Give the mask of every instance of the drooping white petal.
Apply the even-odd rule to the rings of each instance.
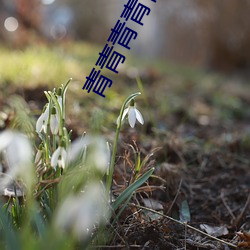
[[[38,119],[36,125],[36,132],[39,133],[42,131],[44,131],[45,134],[47,131],[47,126],[49,115],[49,106],[48,104],[45,110]]]
[[[59,104],[61,110],[62,112],[62,96],[57,96],[57,100]]]
[[[122,120],[124,119],[130,108],[129,107],[125,109],[123,113]]]
[[[52,155],[51,160],[51,165],[54,169],[56,167],[58,163],[58,159],[61,153],[61,147],[59,146],[54,152]]]
[[[42,156],[42,152],[44,152],[42,150],[38,150],[35,157],[35,163],[37,164],[40,160]]]
[[[74,225],[76,218],[79,212],[78,209],[79,206],[77,200],[75,196],[70,196],[65,199],[57,212],[56,216],[55,225],[59,230],[67,232],[67,231],[72,230],[72,226]]]
[[[131,100],[130,103],[129,107],[125,109],[122,116],[122,120],[124,119],[127,114],[128,114],[128,120],[131,127],[134,128],[136,121],[137,120],[142,124],[144,124],[144,120],[142,115],[138,109],[137,110],[135,104],[133,100]],[[118,117],[117,122],[118,124],[118,121],[119,117]]]
[[[6,148],[13,138],[14,134],[10,131],[7,130],[1,133],[0,134],[0,152],[4,149]]]
[[[64,169],[65,167],[65,162],[63,158],[61,157],[62,158],[58,159],[58,161],[57,164],[58,162],[58,167]]]
[[[63,148],[62,147],[61,154],[61,159],[59,164],[58,164],[60,168],[64,169],[66,164],[67,158],[67,153],[65,149]]]
[[[81,157],[83,153],[86,149],[86,146],[89,142],[89,137],[87,136],[85,136],[77,139],[72,143],[71,144],[68,153],[68,162],[71,163],[76,160],[80,155]]]
[[[119,119],[120,117],[119,115],[116,121],[116,125],[117,124],[119,123]]]
[[[59,167],[64,169],[66,164],[67,158],[67,153],[65,149],[61,146],[59,146],[53,154],[51,158],[51,165],[54,169],[58,165]]]
[[[87,187],[85,187],[84,191],[79,195],[71,195],[66,198],[61,205],[58,210],[56,214],[54,224],[56,228],[59,232],[70,233],[74,235],[78,239],[84,240],[90,237],[96,225],[102,222],[105,222],[108,216],[109,211],[108,208],[107,203],[104,199],[104,192],[99,182],[94,182],[96,183],[92,183]]]
[[[130,107],[128,114],[128,120],[131,127],[134,128],[136,120],[136,115],[135,108],[134,107]]]
[[[140,111],[135,108],[136,118],[141,124],[144,124],[144,120],[141,113],[140,112]]]
[[[106,172],[110,162],[110,151],[107,145],[107,143],[102,137],[98,137],[90,136],[86,135],[86,136],[76,139],[71,145],[67,154],[67,158],[66,159],[69,164],[70,164],[76,160],[87,161],[86,166],[90,166],[92,169],[92,165],[93,166],[102,172]],[[86,154],[86,149],[88,152],[88,154]]]
[[[123,113],[121,121],[124,119],[127,114],[129,110],[129,108],[126,108]],[[116,124],[118,124],[120,117],[120,115],[119,115],[116,121]]]
[[[18,177],[20,177],[28,188],[31,185],[33,177],[32,164],[32,158],[33,154],[31,145],[28,139],[25,135],[15,132],[9,131],[5,131],[0,134],[0,149],[5,151],[4,157],[8,167],[7,172],[3,179],[1,179],[0,188],[4,188],[11,182]],[[2,141],[3,138],[6,141]]]
[[[63,148],[62,147],[61,155],[62,157],[65,161],[66,163],[67,157],[67,153],[65,149]]]
[[[45,110],[44,115],[44,119],[48,121],[49,115],[49,106],[51,105],[48,104]]]
[[[54,136],[55,135],[58,133],[59,129],[59,123],[58,116],[56,114],[52,114],[50,118],[50,126],[51,132]]]
[[[38,119],[36,123],[36,132],[39,133],[42,131],[42,127],[44,122],[44,113],[42,113],[40,117]]]
[[[47,126],[48,124],[45,120],[44,123],[43,123],[41,131],[43,131],[46,135],[47,131]]]
[[[93,158],[95,165],[97,169],[104,173],[107,172],[107,168],[109,167],[110,157],[110,153],[108,149],[106,141],[101,138],[96,137],[93,141],[94,146],[93,151],[93,156],[91,155]]]
[[[15,133],[15,135],[10,143],[6,149],[6,155],[8,159],[9,167],[11,168],[15,168],[18,166],[25,165],[27,162],[31,162],[32,156],[32,149],[29,141],[26,136],[21,134]]]

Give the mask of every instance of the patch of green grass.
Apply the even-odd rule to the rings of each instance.
[[[135,79],[129,77],[128,73],[131,68],[135,68],[139,70],[144,91],[143,100],[139,101],[138,105],[146,111],[149,117],[155,117],[156,120],[162,119],[162,124],[171,124],[171,119],[170,115],[177,115],[179,120],[184,122],[186,117],[197,120],[197,112],[193,111],[199,103],[204,104],[211,110],[210,115],[212,119],[227,120],[244,117],[247,109],[243,108],[242,95],[247,92],[241,89],[247,89],[247,85],[242,84],[237,90],[237,96],[234,90],[235,84],[230,83],[228,77],[212,72],[207,72],[203,69],[171,63],[167,61],[149,59],[145,60],[137,57],[131,53],[125,52],[126,60],[119,71],[118,75],[104,68],[101,73],[110,78],[113,82],[111,88],[107,88],[105,92],[106,98],[102,98],[94,93],[89,93],[81,90],[87,76],[95,65],[103,45],[97,45],[81,42],[68,42],[60,44],[47,46],[46,45],[30,46],[22,50],[15,50],[0,45],[0,53],[1,57],[0,66],[0,86],[11,85],[25,87],[43,85],[50,87],[54,87],[66,82],[69,78],[73,78],[69,91],[69,103],[79,104],[79,107],[85,117],[84,122],[85,125],[91,123],[91,119],[86,119],[86,117],[92,117],[96,107],[101,107],[103,114],[103,123],[107,125],[106,120],[111,121],[112,127],[116,118],[111,115],[110,109],[116,113],[124,98],[128,95],[139,90]],[[92,107],[86,111],[85,106]],[[202,108],[198,107],[198,114]],[[145,99],[148,104],[145,106]],[[153,78],[151,74],[153,71]]]
[[[60,83],[64,82],[71,77],[75,79],[83,81],[85,79],[86,75],[95,62],[96,58],[95,51],[98,49],[88,44],[81,43],[73,43],[60,46],[45,46],[41,45],[28,47],[22,50],[15,50],[0,46],[1,61],[0,62],[0,84],[8,83],[16,85],[29,86],[36,86],[42,84],[48,84],[52,86],[56,86]]]

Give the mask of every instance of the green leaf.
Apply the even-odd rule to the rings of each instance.
[[[40,236],[44,236],[45,231],[46,227],[45,229],[45,224],[44,220],[42,216],[38,211],[34,211],[33,218],[34,223],[36,226],[37,231],[39,236],[42,237]]]
[[[140,151],[137,155],[136,164],[135,171],[138,173],[140,171],[142,164],[141,166],[141,162]]]
[[[139,178],[132,184],[121,193],[116,200],[112,203],[112,207],[114,211],[121,205],[123,201],[127,199],[130,195],[144,183],[145,183],[152,174],[154,172],[154,168],[149,169],[144,175]]]
[[[183,200],[181,203],[181,207],[179,213],[180,211],[180,221],[183,222],[190,222],[191,218],[189,206],[187,200]]]
[[[71,77],[63,87],[62,91],[62,95],[65,96],[68,86],[72,79]]]
[[[0,207],[0,228],[2,229],[5,240],[7,250],[21,250],[21,248],[18,236],[16,232],[14,230],[13,226],[11,226],[9,222],[7,213],[5,213]]]
[[[126,207],[131,198],[132,198],[133,194],[132,192],[124,203],[122,207],[121,207],[119,211],[115,217],[112,223],[113,226],[119,218],[122,213]]]

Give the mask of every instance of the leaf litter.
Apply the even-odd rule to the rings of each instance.
[[[109,228],[113,236],[106,246],[99,246],[104,249],[188,249],[192,250],[213,249],[244,249],[250,248],[250,240],[249,236],[250,226],[250,173],[249,169],[250,161],[249,155],[250,145],[250,115],[249,111],[250,97],[245,94],[250,88],[244,85],[234,98],[226,98],[232,95],[230,85],[227,92],[226,81],[222,87],[224,100],[220,101],[218,87],[211,88],[207,94],[191,80],[187,85],[183,79],[183,90],[172,82],[175,78],[164,77],[164,80],[168,82],[167,86],[162,84],[162,78],[152,86],[147,85],[148,100],[152,107],[160,107],[155,114],[156,124],[152,127],[148,121],[146,135],[140,135],[140,130],[123,129],[121,136],[121,142],[119,146],[119,153],[120,157],[117,161],[113,191],[115,196],[120,194],[129,181],[136,177],[133,148],[137,148],[142,159],[150,155],[155,148],[161,147],[144,165],[142,171],[146,171],[149,166],[155,165],[155,172],[146,185],[140,188],[134,195],[114,227]],[[36,97],[40,90],[32,89],[22,89],[23,94],[32,111],[42,106],[42,100]],[[79,113],[72,113],[71,122],[67,121],[79,135],[82,131]],[[168,98],[168,104],[171,110],[167,112],[160,103],[163,99],[160,94],[165,92],[164,99]],[[235,103],[235,99],[240,100],[242,107],[232,107],[230,102]],[[187,97],[180,92],[186,89],[192,90]],[[80,96],[75,93],[70,94],[76,98],[80,100]],[[155,94],[159,94],[159,99],[152,99]],[[112,135],[104,129],[108,137]],[[3,124],[1,129],[9,125]],[[182,99],[178,99],[180,95]]]

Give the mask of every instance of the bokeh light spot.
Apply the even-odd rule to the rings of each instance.
[[[65,26],[61,24],[56,24],[58,25],[53,25],[51,28],[50,33],[53,38],[53,39],[58,40],[63,39],[66,35],[67,34],[67,30]]]
[[[18,27],[18,20],[16,18],[12,17],[7,17],[9,18],[6,18],[4,22],[4,26],[7,31],[12,32],[16,31]]]
[[[47,5],[53,4],[52,3],[56,0],[41,0],[42,4]]]

